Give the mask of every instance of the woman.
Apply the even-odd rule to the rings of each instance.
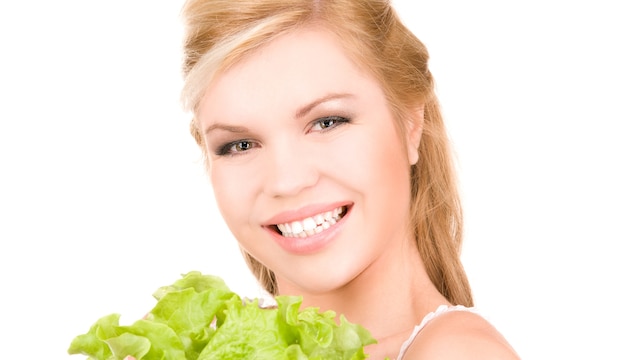
[[[187,25],[184,66],[185,82],[183,101],[193,115],[191,131],[206,156],[206,164],[219,209],[238,242],[253,273],[270,294],[303,295],[303,305],[331,309],[368,328],[379,343],[365,348],[372,358],[413,359],[518,358],[511,346],[488,322],[474,312],[470,288],[459,258],[462,228],[462,217],[445,130],[434,91],[425,47],[404,27],[387,1],[345,0],[341,1],[281,0],[189,0],[182,11]]]

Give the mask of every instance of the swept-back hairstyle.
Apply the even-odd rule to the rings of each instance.
[[[194,113],[202,96],[214,76],[278,36],[306,27],[321,27],[333,33],[356,62],[377,79],[384,92],[399,129],[405,131],[406,124],[413,118],[420,105],[424,105],[424,119],[422,137],[419,148],[419,160],[411,169],[412,204],[411,215],[416,244],[431,280],[438,289],[451,303],[472,306],[473,302],[470,287],[460,259],[462,236],[462,214],[449,142],[434,89],[434,80],[428,68],[429,55],[424,45],[405,27],[388,1],[378,0],[188,0],[182,10],[186,28],[183,68],[185,83],[182,93],[183,104]],[[273,295],[278,291],[273,272],[244,250],[246,262],[263,287]],[[195,116],[191,123],[191,133],[206,155],[206,148]]]

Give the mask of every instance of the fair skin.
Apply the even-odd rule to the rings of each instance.
[[[335,38],[327,32],[314,28],[283,35],[218,75],[210,85],[199,104],[197,115],[207,148],[209,172],[217,203],[226,222],[242,247],[275,273],[280,294],[304,296],[303,306],[315,306],[323,310],[331,309],[368,328],[379,343],[366,348],[372,359],[395,358],[401,345],[424,316],[442,304],[449,304],[429,280],[409,229],[410,187],[410,166],[418,161],[417,150],[421,134],[422,110],[417,105],[406,133],[399,134],[381,88],[375,79],[354,63]],[[466,346],[479,356],[492,348],[500,349],[496,331],[476,314],[447,314],[426,327],[418,338],[448,339],[460,344],[455,356]],[[423,358],[424,354],[436,354],[442,360],[451,347],[443,341],[415,341],[405,359]],[[481,340],[479,348],[465,338]]]

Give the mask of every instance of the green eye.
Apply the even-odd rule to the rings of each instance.
[[[341,125],[341,124],[348,123],[350,120],[346,118],[338,116],[330,116],[326,117],[316,120],[313,124],[311,131],[326,131],[334,128]]]
[[[240,152],[250,150],[253,146],[251,142],[247,141],[242,141],[233,145],[233,150],[236,152]]]
[[[334,125],[335,125],[336,121],[335,119],[325,119],[320,121],[320,127],[323,129],[328,128]]]
[[[249,140],[238,140],[231,142],[227,143],[217,149],[216,154],[220,156],[237,155],[248,151],[253,149],[259,145],[253,141]]]

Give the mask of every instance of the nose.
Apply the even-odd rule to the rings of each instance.
[[[285,197],[294,196],[309,188],[314,186],[319,180],[319,170],[315,163],[319,160],[315,155],[314,150],[304,142],[291,138],[293,139],[285,139],[279,143],[267,147],[265,154],[265,171],[264,185],[265,193],[271,197]]]

